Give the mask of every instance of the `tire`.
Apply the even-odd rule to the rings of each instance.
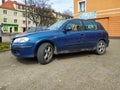
[[[39,63],[45,65],[43,64],[47,64],[51,62],[53,57],[53,46],[49,43],[44,43],[40,45],[37,52],[37,59]]]
[[[106,51],[106,45],[105,41],[101,40],[100,40],[97,45],[96,48],[96,53],[99,55],[103,55]]]

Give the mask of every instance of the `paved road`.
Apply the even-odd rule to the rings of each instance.
[[[110,46],[107,50],[106,54],[101,56],[97,55],[93,53],[87,52],[71,54],[59,55],[54,57],[54,61],[49,64],[45,65],[39,65],[35,59],[17,59],[8,52],[0,53],[0,90],[120,90],[120,39],[112,39],[110,42]]]

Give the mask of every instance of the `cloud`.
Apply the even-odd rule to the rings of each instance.
[[[50,0],[51,3],[53,3],[52,6],[53,9],[58,12],[62,12],[66,10],[69,10],[73,12],[73,0],[60,0],[62,1],[58,0]]]

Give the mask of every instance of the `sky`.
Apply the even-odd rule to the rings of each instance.
[[[54,3],[52,4],[52,8],[56,10],[57,11],[64,12],[62,11],[69,10],[73,12],[73,0],[50,0],[50,2]]]
[[[73,1],[75,0],[49,0],[52,5],[52,7],[55,11],[59,12],[63,12],[67,10],[69,10],[73,12]],[[24,0],[17,0],[15,1],[21,2]],[[1,3],[1,1],[3,0],[0,0],[0,5]],[[15,0],[13,0],[13,1],[14,1]]]

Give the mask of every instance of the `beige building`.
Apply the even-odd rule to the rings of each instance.
[[[2,5],[0,7],[0,23],[4,24],[3,25],[3,28],[2,29],[4,33],[10,33],[8,32],[16,33],[20,33],[25,31],[26,29],[26,25],[25,10],[25,5],[21,3],[15,2],[17,1],[13,1],[7,0],[9,1],[2,0]],[[27,23],[28,27],[31,27],[36,25],[31,21],[31,20],[27,19]]]
[[[0,5],[0,23],[4,24],[3,25],[3,28],[2,29],[3,33],[11,33],[9,32],[16,33],[21,33],[25,31],[26,29],[26,23],[28,28],[29,28],[33,26],[36,26],[28,17],[26,21],[26,19],[25,14],[26,16],[25,11],[25,4],[20,3],[15,1],[7,0],[8,1],[2,0],[2,5]],[[41,19],[40,21],[41,21],[40,25],[43,26],[48,26],[59,20],[67,19],[69,18],[73,18],[72,16],[60,13],[54,12],[55,11],[51,9],[47,9],[43,12],[45,12],[43,16],[42,14],[41,18],[38,18],[38,20]],[[27,10],[30,10],[30,7],[27,7]],[[36,10],[36,7],[35,8]]]

